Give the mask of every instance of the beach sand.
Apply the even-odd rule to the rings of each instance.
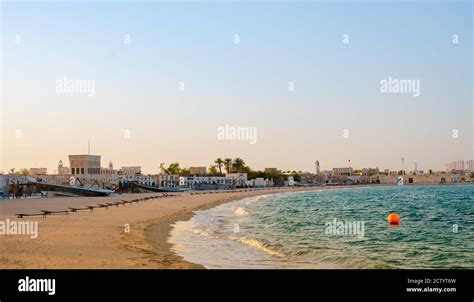
[[[322,187],[312,187],[310,188],[293,188],[269,189],[254,191],[192,195],[188,193],[173,193],[172,197],[161,198],[129,204],[96,209],[92,212],[86,211],[65,214],[50,215],[45,218],[35,217],[16,218],[14,213],[37,213],[43,210],[65,210],[70,206],[77,207],[121,200],[128,200],[161,195],[160,193],[132,194],[110,197],[51,197],[39,199],[6,200],[0,202],[0,221],[38,221],[38,238],[33,239],[28,235],[0,235],[0,268],[51,269],[94,269],[110,269],[114,268],[135,269],[188,269],[205,268],[200,265],[187,262],[170,250],[171,246],[167,241],[174,222],[191,219],[194,211],[213,207],[221,203],[252,196],[290,191],[315,190],[325,189]],[[130,231],[126,233],[125,224],[130,226]]]

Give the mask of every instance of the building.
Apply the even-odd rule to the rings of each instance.
[[[321,174],[321,179],[322,183],[327,184],[331,184],[332,182],[332,173],[334,172],[330,171],[322,171]]]
[[[464,160],[457,160],[459,161],[455,161],[445,164],[445,166],[446,172],[457,171],[464,171],[465,169],[465,165]]]
[[[157,176],[145,175],[124,175],[118,174],[118,170],[116,176],[116,179],[117,177],[119,183],[124,187],[128,187],[130,183],[135,182],[133,183],[138,183],[142,185],[150,186],[154,187],[157,186]]]
[[[47,168],[30,168],[29,171],[31,176],[36,177],[42,177],[47,176]]]
[[[320,176],[320,164],[318,160],[315,162],[316,168],[316,175],[319,176]]]
[[[465,169],[471,172],[474,172],[474,160],[467,160],[466,162]]]
[[[252,183],[252,187],[265,187],[266,185],[265,179],[263,178],[255,178]]]
[[[233,186],[238,187],[245,187],[247,184],[247,173],[230,173],[225,176],[229,181],[230,181]]]
[[[320,178],[319,175],[320,174],[315,174],[307,172],[302,172],[304,173],[299,173],[300,178],[301,178],[300,182],[303,184],[313,184],[318,183]]]
[[[179,180],[180,180],[178,175],[170,175],[162,173],[155,176],[154,179],[157,187],[175,187],[179,185]]]
[[[119,174],[122,175],[129,176],[142,175],[141,166],[129,166],[127,167],[121,167],[120,171],[119,169]]]
[[[209,189],[217,189],[220,187],[231,187],[231,181],[224,176],[214,175],[189,175],[185,176],[179,176],[179,186],[183,188],[196,188],[200,187],[205,189],[207,184]]]
[[[69,159],[71,172],[72,175],[90,176],[92,177],[100,175],[101,169],[101,156],[95,155],[69,155]]]
[[[113,169],[113,165],[111,161],[108,167],[106,168],[101,167],[101,156],[97,155],[69,155],[70,167],[70,175],[73,176],[72,181],[76,181],[77,180],[84,185],[92,185],[97,182],[101,185],[118,185],[119,182],[118,171]],[[57,181],[63,181],[62,178],[58,178]],[[61,176],[66,176],[66,174],[62,174]],[[65,168],[62,172],[66,172]]]
[[[207,173],[207,168],[205,167],[190,167],[189,170],[190,170],[190,174],[193,175],[206,175]]]
[[[346,167],[342,168],[333,168],[333,171],[332,176],[352,176],[353,174],[353,169],[350,167]]]
[[[403,177],[404,184],[434,184],[457,183],[465,181],[467,180],[460,175],[456,174],[426,174],[422,175],[407,175],[399,176],[395,175],[385,176],[380,176],[380,184],[397,184],[397,177]]]
[[[64,167],[64,166],[61,160],[60,160],[58,164],[58,175],[67,175],[71,174],[70,171],[69,167]]]
[[[362,176],[372,176],[380,174],[379,169],[377,168],[363,168],[362,171]]]
[[[113,169],[113,163],[111,162],[109,162],[109,166],[106,168],[101,168],[100,172],[100,176],[99,179],[104,182],[105,182],[112,184],[118,184],[119,180],[118,173],[118,171]]]

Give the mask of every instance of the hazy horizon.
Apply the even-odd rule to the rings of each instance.
[[[50,174],[56,171],[59,160],[69,167],[68,154],[87,154],[90,139],[92,154],[101,155],[103,168],[112,160],[115,167],[140,165],[144,173],[158,173],[160,163],[180,162],[181,166],[210,166],[217,157],[240,157],[253,169],[275,167],[281,170],[314,171],[314,162],[319,159],[322,170],[347,166],[349,159],[353,168],[375,167],[401,170],[401,157],[405,157],[405,170],[413,170],[416,161],[419,170],[443,170],[446,162],[474,159],[473,138],[473,118],[472,2],[426,1],[402,2],[311,2],[286,3],[208,2],[197,3],[1,3],[1,126],[0,170],[6,172],[11,168],[47,167]],[[389,79],[416,80],[420,84],[419,97],[414,93],[381,93],[381,82]],[[226,125],[257,130],[255,141],[218,140],[218,128]],[[92,91],[63,92],[57,86],[68,80],[85,80],[94,87]]]

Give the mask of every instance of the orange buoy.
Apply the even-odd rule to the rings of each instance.
[[[399,215],[398,215],[395,213],[390,213],[392,214],[388,215],[388,220],[389,224],[394,225],[398,225],[400,223],[400,219]]]

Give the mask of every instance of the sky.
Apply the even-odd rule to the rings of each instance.
[[[473,112],[472,1],[298,1],[250,1],[112,2],[47,1],[19,3],[7,2],[1,3],[1,128],[0,169],[44,167],[53,174],[60,159],[68,165],[68,154],[87,154],[89,140],[91,154],[101,155],[104,168],[111,160],[115,167],[141,165],[144,173],[158,173],[160,163],[180,162],[181,166],[208,166],[218,157],[241,157],[252,168],[276,167],[282,170],[314,171],[314,162],[319,159],[322,170],[351,165],[355,168],[372,167],[401,170],[401,157],[405,158],[405,169],[413,170],[416,161],[419,169],[442,170],[448,161],[474,159]],[[381,81],[390,79],[419,82],[419,97],[413,93],[381,92]],[[225,126],[256,130],[257,136],[246,140],[221,139],[216,133]],[[68,94],[59,89],[61,83],[94,85],[90,93],[75,85]]]

